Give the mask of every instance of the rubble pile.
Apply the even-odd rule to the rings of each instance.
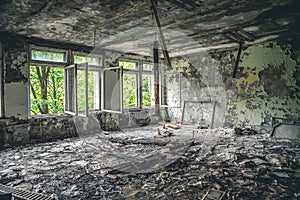
[[[66,140],[58,142],[41,144],[27,147],[5,150],[0,153],[0,183],[22,189],[46,194],[56,199],[254,199],[300,199],[300,142],[289,140],[269,137],[263,134],[247,135],[236,135],[233,130],[219,129],[212,130],[204,129],[195,131],[193,141],[187,144],[184,152],[178,151],[178,157],[166,165],[162,164],[160,168],[154,169],[147,172],[139,171],[125,172],[119,166],[129,164],[133,167],[139,158],[154,159],[154,156],[146,156],[155,152],[160,152],[168,147],[168,143],[164,146],[152,144],[149,137],[149,143],[138,144],[136,141],[131,143],[124,143],[112,142],[96,136],[90,138]],[[168,138],[176,140],[176,134]],[[164,140],[167,138],[156,138],[155,142],[160,139]],[[162,162],[161,157],[157,162]]]
[[[147,192],[148,197],[152,197],[155,199],[202,199],[208,191],[208,198],[212,192],[219,195],[207,199],[240,199],[300,199],[300,159],[299,142],[294,142],[286,140],[274,140],[261,135],[253,137],[245,137],[223,138],[214,145],[209,152],[202,150],[206,147],[200,143],[196,143],[179,159],[171,165],[166,167],[164,171],[154,174],[147,178],[133,178],[132,181],[137,186],[141,185],[140,189]]]

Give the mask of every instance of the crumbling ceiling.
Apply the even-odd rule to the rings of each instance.
[[[156,36],[148,0],[84,0],[66,0],[62,1],[56,0],[3,0],[0,9],[0,25],[1,31],[9,32],[27,36],[80,44],[95,46],[127,52],[148,55],[152,54],[151,45]],[[195,1],[185,0],[158,0],[157,7],[167,46],[172,56],[207,50],[238,46],[228,35],[237,31],[244,30],[256,39],[245,43],[255,43],[280,38],[292,38],[299,37],[300,17],[300,4],[298,0],[256,0],[252,1],[244,0],[199,0]]]

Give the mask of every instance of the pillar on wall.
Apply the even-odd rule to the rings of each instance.
[[[153,44],[153,48],[154,66],[154,85],[155,103],[155,113],[157,116],[160,115],[160,104],[159,97],[160,99],[159,90],[159,70],[158,66],[159,66],[158,47],[158,42],[156,41],[155,40]]]
[[[3,47],[1,41],[0,43],[0,117],[3,117],[3,65],[4,67],[3,62],[3,53],[2,49]]]
[[[9,38],[3,45],[3,55],[4,55],[3,59],[5,64],[4,83],[4,103],[5,117],[13,117],[25,119],[28,117],[28,80],[29,72],[27,56],[27,42],[23,40],[14,38]]]

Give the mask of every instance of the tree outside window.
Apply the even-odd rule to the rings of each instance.
[[[30,97],[31,111],[31,115],[43,114],[60,113],[64,113],[64,70],[63,68],[44,66],[30,66]]]

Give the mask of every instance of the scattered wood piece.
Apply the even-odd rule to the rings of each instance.
[[[202,198],[201,200],[205,200],[209,193],[210,193],[210,189],[208,189],[205,194]]]
[[[118,178],[117,177],[116,175],[108,174],[105,176],[107,177],[114,180]]]
[[[168,137],[174,134],[168,129],[163,129],[157,128],[157,134],[160,136]]]
[[[160,123],[163,127],[165,129],[169,128],[176,129],[180,129],[181,127],[181,125],[179,124],[175,124],[163,122],[160,122]]]

